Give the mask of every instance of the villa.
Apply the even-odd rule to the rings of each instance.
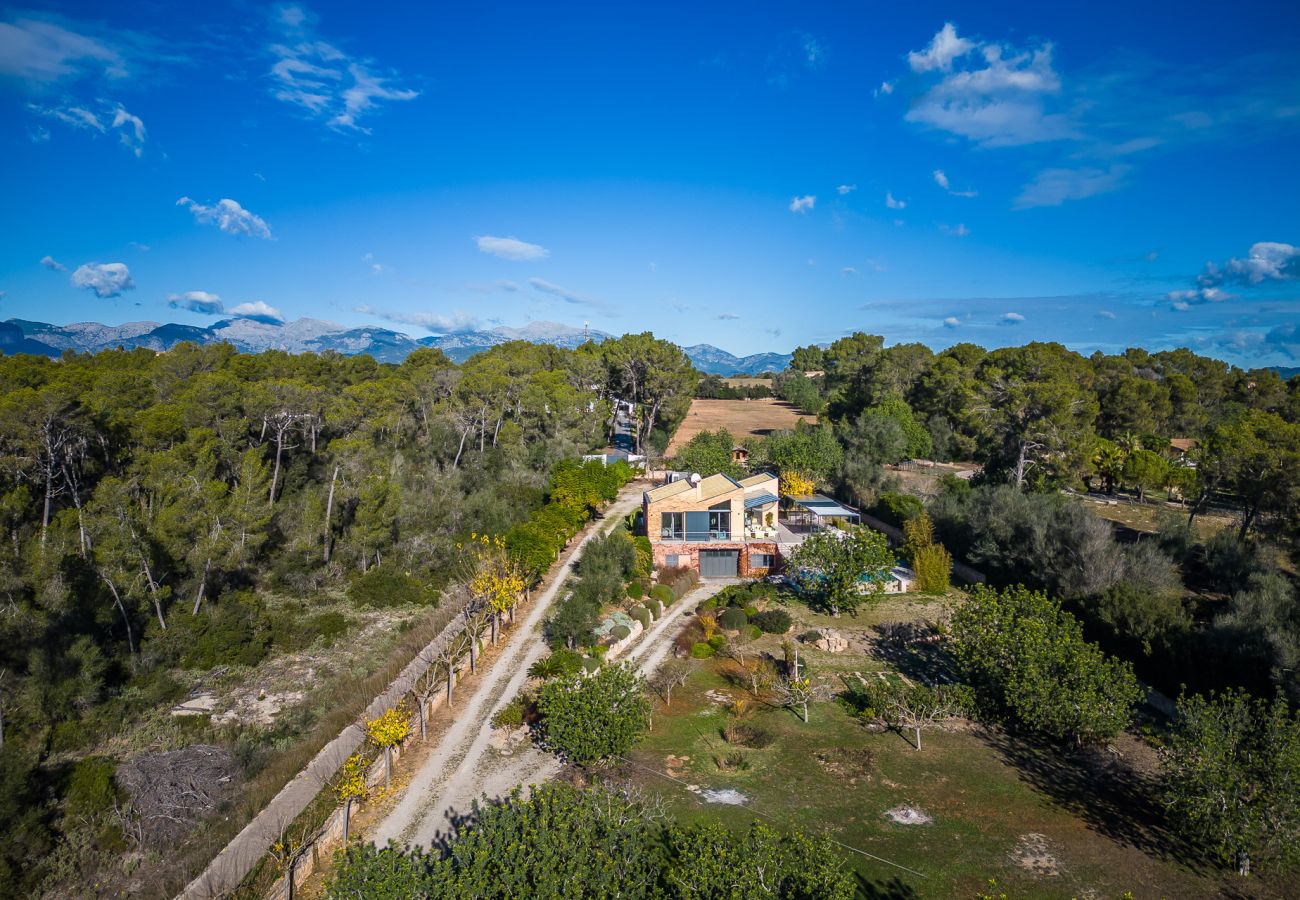
[[[778,511],[779,483],[776,474],[762,473],[738,480],[721,473],[703,477],[687,473],[669,473],[667,482],[643,493],[643,507],[646,532],[652,545],[655,567],[685,567],[698,571],[702,577],[761,577],[776,571],[790,552],[812,532],[859,523],[858,511],[820,495],[791,499],[787,512]]]

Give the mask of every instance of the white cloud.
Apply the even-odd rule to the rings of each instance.
[[[324,119],[331,128],[369,133],[369,129],[359,125],[359,119],[374,110],[380,101],[410,101],[420,95],[417,90],[389,86],[395,74],[381,75],[374,70],[372,61],[354,58],[317,36],[313,27],[313,18],[300,6],[286,6],[279,9],[277,20],[283,41],[272,44],[269,49],[275,61],[270,70],[274,86],[273,94],[277,99],[305,110],[312,118]]]
[[[946,234],[960,238],[963,238],[970,235],[970,228],[961,223],[955,226],[942,225],[941,230]]]
[[[100,298],[109,298],[118,296],[124,291],[134,289],[135,285],[130,275],[128,268],[123,262],[105,263],[89,263],[79,266],[71,276],[71,282],[74,286],[90,289]]]
[[[936,169],[931,173],[935,183],[951,195],[964,198],[972,198],[978,196],[978,192],[974,190],[964,190],[960,191],[952,189],[950,180],[944,171],[940,169]]]
[[[1207,286],[1193,289],[1172,291],[1168,293],[1167,298],[1174,302],[1175,308],[1185,309],[1192,304],[1214,303],[1234,299],[1237,295],[1226,292],[1216,286]]]
[[[1010,146],[1078,137],[1075,126],[1066,115],[1047,113],[1043,99],[1061,92],[1061,82],[1052,65],[1052,47],[1048,43],[1027,52],[996,43],[971,41],[959,37],[950,22],[937,33],[926,50],[909,54],[909,63],[915,73],[943,73],[911,106],[904,119],[955,134],[985,146]],[[953,63],[968,56],[972,61],[963,68],[954,68]]]
[[[955,26],[951,23],[945,23],[941,29],[934,35],[930,43],[924,50],[909,52],[907,61],[914,72],[922,73],[937,70],[946,72],[950,70],[954,60],[963,56],[975,48],[978,44],[957,35]]]
[[[794,196],[789,205],[789,211],[796,213],[804,213],[815,208],[816,199],[816,195]]]
[[[62,272],[67,271],[67,267],[50,256],[46,254],[40,261],[41,265],[53,271]]]
[[[207,315],[220,315],[224,313],[224,306],[219,296],[205,291],[189,291],[181,294],[172,294],[168,296],[168,307],[176,309],[184,309],[189,311]]]
[[[24,18],[8,23],[0,23],[0,75],[16,77],[36,85],[48,84],[77,77],[101,75],[111,80],[126,78],[129,73],[121,52],[98,38],[76,32],[52,22]]]
[[[473,237],[480,251],[505,259],[517,261],[527,261],[543,259],[549,257],[551,251],[540,245],[526,242],[513,237],[501,237],[486,235]]]
[[[216,204],[210,206],[201,204],[188,197],[181,197],[175,204],[190,209],[198,223],[216,224],[219,229],[227,233],[237,235],[242,234],[269,240],[272,236],[269,226],[261,217],[242,207],[237,201],[227,198],[220,199]]]
[[[846,266],[841,269],[841,274],[845,276],[856,275],[859,271],[854,267],[850,266]]]
[[[146,129],[142,120],[128,111],[119,103],[100,102],[100,113],[84,106],[68,103],[58,106],[43,106],[34,103],[28,104],[29,111],[58,122],[71,128],[107,135],[112,130],[117,132],[121,144],[138,157],[142,155],[146,137]],[[44,139],[49,139],[47,130]]]
[[[1115,190],[1121,186],[1124,178],[1131,170],[1132,166],[1117,164],[1106,170],[1089,167],[1076,169],[1060,168],[1047,169],[1041,172],[1028,184],[1024,187],[1013,203],[1014,208],[1019,209],[1044,206],[1058,206],[1067,201],[1083,199]]]
[[[1249,250],[1247,257],[1229,259],[1224,268],[1227,276],[1251,284],[1258,284],[1267,280],[1289,280],[1300,276],[1300,248],[1287,243],[1273,242],[1256,242]]]
[[[804,32],[800,37],[800,44],[805,65],[809,68],[819,68],[825,64],[827,52],[823,42],[813,35]]]
[[[960,326],[961,322],[956,316],[949,316],[942,321],[945,328],[954,329]]]
[[[885,200],[885,204],[889,209],[900,210],[906,207],[905,201],[895,199],[890,192],[887,192]]]
[[[1000,324],[1009,325],[1015,325],[1024,322],[1025,318],[1023,315],[1016,312],[1008,312],[1003,315],[1000,320]]]
[[[738,320],[742,317],[737,314],[729,312],[725,312],[717,315],[717,319],[727,321]]]
[[[557,297],[571,304],[597,307],[604,306],[601,302],[577,293],[561,286],[540,278],[533,277],[528,280],[530,285],[537,291]]]
[[[840,184],[837,188],[837,193],[842,196],[854,192],[857,188],[857,184]]]
[[[1115,313],[1111,311],[1102,309],[1098,311],[1096,315],[1100,318],[1111,320],[1118,318]]]
[[[481,327],[478,319],[463,311],[457,310],[450,314],[444,314],[428,312],[418,312],[412,313],[378,310],[365,306],[359,306],[355,311],[374,316],[392,322],[420,327],[434,334],[458,334],[477,330]]]
[[[895,89],[894,83],[887,81],[883,81],[873,93],[873,96],[879,97],[891,95]]]
[[[143,152],[143,147],[146,137],[146,131],[143,121],[138,117],[128,112],[121,104],[117,104],[113,114],[112,127],[116,129],[121,129],[119,136],[122,145],[133,152],[136,157],[140,157]]]
[[[240,318],[244,318],[268,324],[283,324],[284,318],[279,310],[262,301],[246,302],[238,305],[229,310],[230,314]]]
[[[1190,304],[1185,301],[1176,301],[1171,304],[1171,308],[1176,311],[1186,311],[1190,309]]]

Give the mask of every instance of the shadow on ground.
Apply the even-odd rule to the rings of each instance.
[[[1157,794],[1158,786],[1154,777],[1137,771],[1120,756],[1105,750],[1072,752],[996,728],[986,728],[977,732],[977,736],[992,748],[1003,761],[1016,769],[1024,780],[1059,806],[1082,820],[1094,831],[1124,846],[1134,848],[1151,857],[1183,864],[1199,874],[1205,874],[1205,861],[1199,852],[1170,829]]]

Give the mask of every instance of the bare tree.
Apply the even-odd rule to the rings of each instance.
[[[685,660],[677,659],[671,659],[666,661],[653,673],[648,682],[650,688],[660,695],[666,705],[670,705],[672,691],[677,687],[684,685],[694,670],[694,666]]]

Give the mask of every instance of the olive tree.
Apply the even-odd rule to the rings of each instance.
[[[643,680],[626,666],[606,666],[590,676],[580,674],[552,679],[543,685],[538,697],[542,736],[546,747],[574,762],[585,764],[626,753],[648,729],[649,703],[644,692]]]
[[[1253,862],[1266,860],[1285,867],[1300,862],[1300,723],[1280,694],[1271,702],[1255,699],[1246,693],[1230,690],[1218,695],[1185,697],[1179,701],[1176,727],[1162,751],[1166,801],[1172,821],[1187,837],[1224,862],[1233,864],[1242,877],[1250,874]]]

